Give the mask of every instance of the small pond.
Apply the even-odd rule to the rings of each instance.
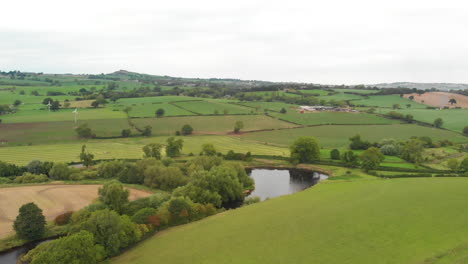
[[[272,198],[284,195],[292,194],[310,187],[322,180],[329,177],[326,175],[308,170],[298,169],[253,169],[248,171],[249,175],[255,180],[255,190],[250,195],[250,197],[257,196],[264,200],[268,198]]]
[[[5,253],[0,253],[0,264],[16,264],[18,259],[24,254],[36,247],[38,245],[45,242],[51,240],[47,240],[45,241],[35,242],[29,243],[25,245],[9,251]]]

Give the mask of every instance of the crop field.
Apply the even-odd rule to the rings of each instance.
[[[291,111],[286,114],[274,113],[270,114],[280,119],[303,125],[335,124],[387,124],[398,123],[398,121],[388,119],[374,115],[365,113],[357,113],[335,112],[312,112],[300,113]]]
[[[67,99],[71,101],[75,99],[75,96],[66,96],[68,95],[62,96],[39,96],[25,95],[21,95],[7,91],[0,91],[0,105],[1,105],[5,104],[10,105],[14,103],[14,101],[19,100],[23,103],[26,104],[42,104],[43,100],[50,97],[51,98],[58,101],[62,102]]]
[[[88,150],[95,155],[95,159],[99,160],[106,159],[138,159],[143,157],[143,146],[150,143],[165,143],[168,137],[152,137],[150,138],[133,138],[105,140],[84,140],[72,143],[67,143],[40,145],[6,147],[0,147],[0,160],[11,163],[24,165],[33,160],[51,161],[58,162],[66,162],[79,161],[79,156],[82,144],[86,144]],[[249,151],[253,154],[260,155],[268,155],[289,156],[289,149],[285,147],[280,147],[246,140],[242,137],[224,136],[191,136],[181,137],[184,141],[183,154],[187,154],[191,153],[198,154],[201,150],[202,145],[206,143],[212,143],[219,152],[226,153],[230,150],[245,153]]]
[[[0,239],[12,233],[13,229],[12,225],[18,213],[19,208],[25,203],[34,202],[42,209],[47,221],[52,221],[58,215],[66,212],[79,210],[89,204],[98,197],[98,189],[101,185],[40,185],[36,186],[14,187],[4,188],[0,188],[0,208],[3,208],[0,211]],[[142,190],[130,189],[130,200],[134,200],[140,198],[149,196],[151,194]]]
[[[420,95],[415,93],[413,94],[405,94],[403,97],[408,98],[413,95],[414,101],[424,103],[436,107],[445,107],[456,108],[454,107],[468,108],[468,96],[463,95],[459,94],[444,92],[428,92]],[[456,99],[456,104],[448,103],[450,99]]]
[[[45,122],[23,123],[8,123],[0,124],[0,141],[3,144],[14,145],[47,144],[61,142],[77,141],[78,139],[75,130],[76,126],[73,121],[59,121],[57,122]],[[120,136],[123,129],[129,129],[130,127],[126,119],[107,119],[99,120],[95,120],[81,121],[77,124],[87,123],[89,127],[93,130],[97,137],[115,137]]]
[[[183,101],[200,100],[192,97],[176,96],[162,96],[160,97],[153,97],[131,98],[122,99],[118,100],[115,104],[109,104],[108,107],[113,110],[123,111],[125,108],[130,107],[131,109],[129,113],[129,117],[154,117],[157,109],[162,108],[165,112],[165,116],[180,116],[193,115],[195,114],[168,103],[170,102]]]
[[[302,95],[297,94],[289,93],[282,91],[258,91],[254,92],[245,92],[245,94],[249,94],[261,96],[267,97],[278,96],[282,96],[297,97],[301,97]]]
[[[360,105],[376,107],[383,108],[392,108],[394,104],[399,104],[401,108],[406,108],[406,105],[412,105],[409,107],[414,108],[424,109],[428,106],[423,104],[415,102],[405,98],[402,98],[398,95],[384,95],[380,96],[371,96],[367,99],[363,99],[354,101],[352,103],[356,105]]]
[[[318,94],[320,96],[326,96],[330,94],[330,93],[333,94],[333,92],[331,91],[323,90],[319,89],[315,89],[307,90],[303,89],[305,90],[298,90],[298,92],[305,94]]]
[[[364,97],[352,94],[349,94],[339,93],[337,94],[336,94],[328,96],[320,96],[319,99],[322,100],[330,101],[331,100],[337,101],[341,101],[358,100],[364,98]]]
[[[346,92],[350,92],[357,93],[365,95],[369,95],[379,92],[375,90],[369,90],[353,89],[332,89],[335,91],[342,93]]]
[[[465,208],[468,201],[468,178],[425,178],[415,179],[338,181],[327,181],[305,191],[219,214],[206,219],[159,233],[120,256],[113,259],[111,263],[133,263],[146,264],[153,263],[156,258],[159,262],[175,263],[317,263],[403,264],[426,263],[465,263],[463,262],[443,262],[446,253],[468,242],[468,212]],[[426,260],[436,257],[437,262],[425,262]]]
[[[237,121],[242,121],[244,124],[242,131],[247,131],[269,129],[286,128],[295,127],[295,125],[262,115],[242,115],[234,116],[230,115],[224,116],[203,116],[181,117],[149,118],[144,118],[132,119],[132,122],[138,127],[143,127],[149,124],[153,129],[153,135],[174,135],[176,131],[180,131],[183,125],[187,124],[192,126],[194,130],[193,134],[224,134],[233,131],[234,126]]]
[[[66,121],[74,121],[74,114],[72,113],[73,109],[61,109],[57,111],[49,111],[45,109],[43,110],[20,110],[15,114],[11,114],[3,115],[1,119],[2,119],[4,123],[24,123],[43,122]],[[78,115],[77,119],[80,121],[84,121],[100,119],[119,119],[126,118],[125,113],[117,111],[113,111],[107,108],[102,109],[81,109],[78,111]]]
[[[226,110],[228,114],[248,114],[254,112],[254,110],[250,108],[237,105],[233,104],[223,103],[212,100],[205,100],[201,101],[196,101],[180,102],[172,103],[175,105],[192,112],[202,115],[214,115],[216,110],[219,114],[223,114]]]
[[[449,129],[460,133],[464,127],[468,125],[468,109],[446,109],[442,110],[426,109],[402,109],[394,111],[401,113],[405,115],[409,114],[413,115],[414,119],[420,121],[432,124],[436,118],[440,118],[444,121],[443,128]],[[377,112],[384,114],[394,110],[383,109],[378,109]]]
[[[349,138],[359,133],[363,139],[373,142],[377,142],[383,139],[388,139],[392,138],[398,140],[403,140],[408,139],[413,136],[426,136],[431,137],[434,141],[448,139],[455,143],[468,142],[468,138],[456,133],[450,131],[409,124],[394,124],[392,125],[328,125],[312,127],[292,129],[261,132],[249,133],[242,136],[243,138],[260,142],[278,144],[286,146],[290,144],[297,138],[303,136],[312,136],[317,138],[321,146],[326,148],[335,147],[343,147],[349,144]]]
[[[265,109],[269,111],[274,111],[279,112],[283,108],[287,110],[288,112],[296,110],[298,106],[293,104],[289,104],[280,102],[240,102],[239,104],[252,108],[257,112],[263,112],[266,110]]]

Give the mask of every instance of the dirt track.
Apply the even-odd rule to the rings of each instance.
[[[8,188],[0,188],[0,239],[13,233],[13,223],[18,213],[19,208],[25,203],[34,202],[42,209],[45,216],[48,221],[52,220],[58,215],[67,211],[75,211],[89,204],[98,197],[98,189],[101,185],[41,185],[37,186],[14,187]],[[151,194],[139,190],[131,189],[130,200],[134,200],[140,198],[145,197]]]
[[[443,92],[429,92],[421,95],[415,94],[417,93],[403,95],[407,98],[414,95],[414,101],[437,107],[442,107],[446,106],[451,108],[458,107],[464,108],[468,108],[468,96],[458,94]],[[452,106],[448,101],[453,98],[458,102]]]

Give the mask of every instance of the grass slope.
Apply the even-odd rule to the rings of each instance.
[[[272,113],[271,115],[284,120],[303,125],[335,124],[387,124],[398,123],[398,121],[386,119],[378,116],[365,113],[360,113],[320,112],[306,113],[302,114],[291,110],[288,114],[282,114]]]
[[[359,133],[363,139],[373,142],[377,142],[383,139],[392,138],[398,140],[408,139],[413,136],[428,136],[435,140],[449,139],[453,142],[468,142],[468,138],[447,130],[438,129],[409,124],[395,124],[391,125],[331,125],[292,129],[261,132],[249,133],[242,136],[246,139],[262,142],[285,145],[289,146],[296,138],[303,136],[311,136],[316,137],[319,141],[321,147],[342,147],[349,144],[349,138]]]
[[[339,181],[324,183],[303,192],[270,200],[247,207],[229,211],[204,220],[171,229],[156,235],[112,261],[116,264],[130,263],[143,264],[158,262],[175,264],[182,263],[267,263],[324,264],[335,263],[358,264],[416,264],[468,242],[468,211],[466,211],[468,182],[466,178],[429,178],[425,179],[363,180],[348,182]]]

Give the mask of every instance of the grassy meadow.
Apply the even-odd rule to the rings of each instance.
[[[296,111],[291,111],[285,114],[274,113],[270,114],[277,118],[298,124],[303,125],[313,125],[336,124],[361,124],[365,125],[374,124],[387,124],[398,123],[398,121],[386,119],[378,116],[365,113],[357,113],[335,112],[312,112],[300,113]]]
[[[445,255],[453,249],[466,244],[468,232],[468,212],[465,208],[467,201],[468,178],[425,178],[420,179],[369,180],[345,181],[328,181],[302,192],[269,200],[261,203],[226,212],[200,221],[161,232],[120,256],[113,259],[111,263],[131,263],[140,264],[153,263],[156,258],[159,262],[173,263],[319,263],[401,264],[428,263],[465,263],[463,262],[444,262]],[[468,256],[466,248],[464,254],[458,255],[458,259]],[[439,255],[436,262],[424,262]]]

